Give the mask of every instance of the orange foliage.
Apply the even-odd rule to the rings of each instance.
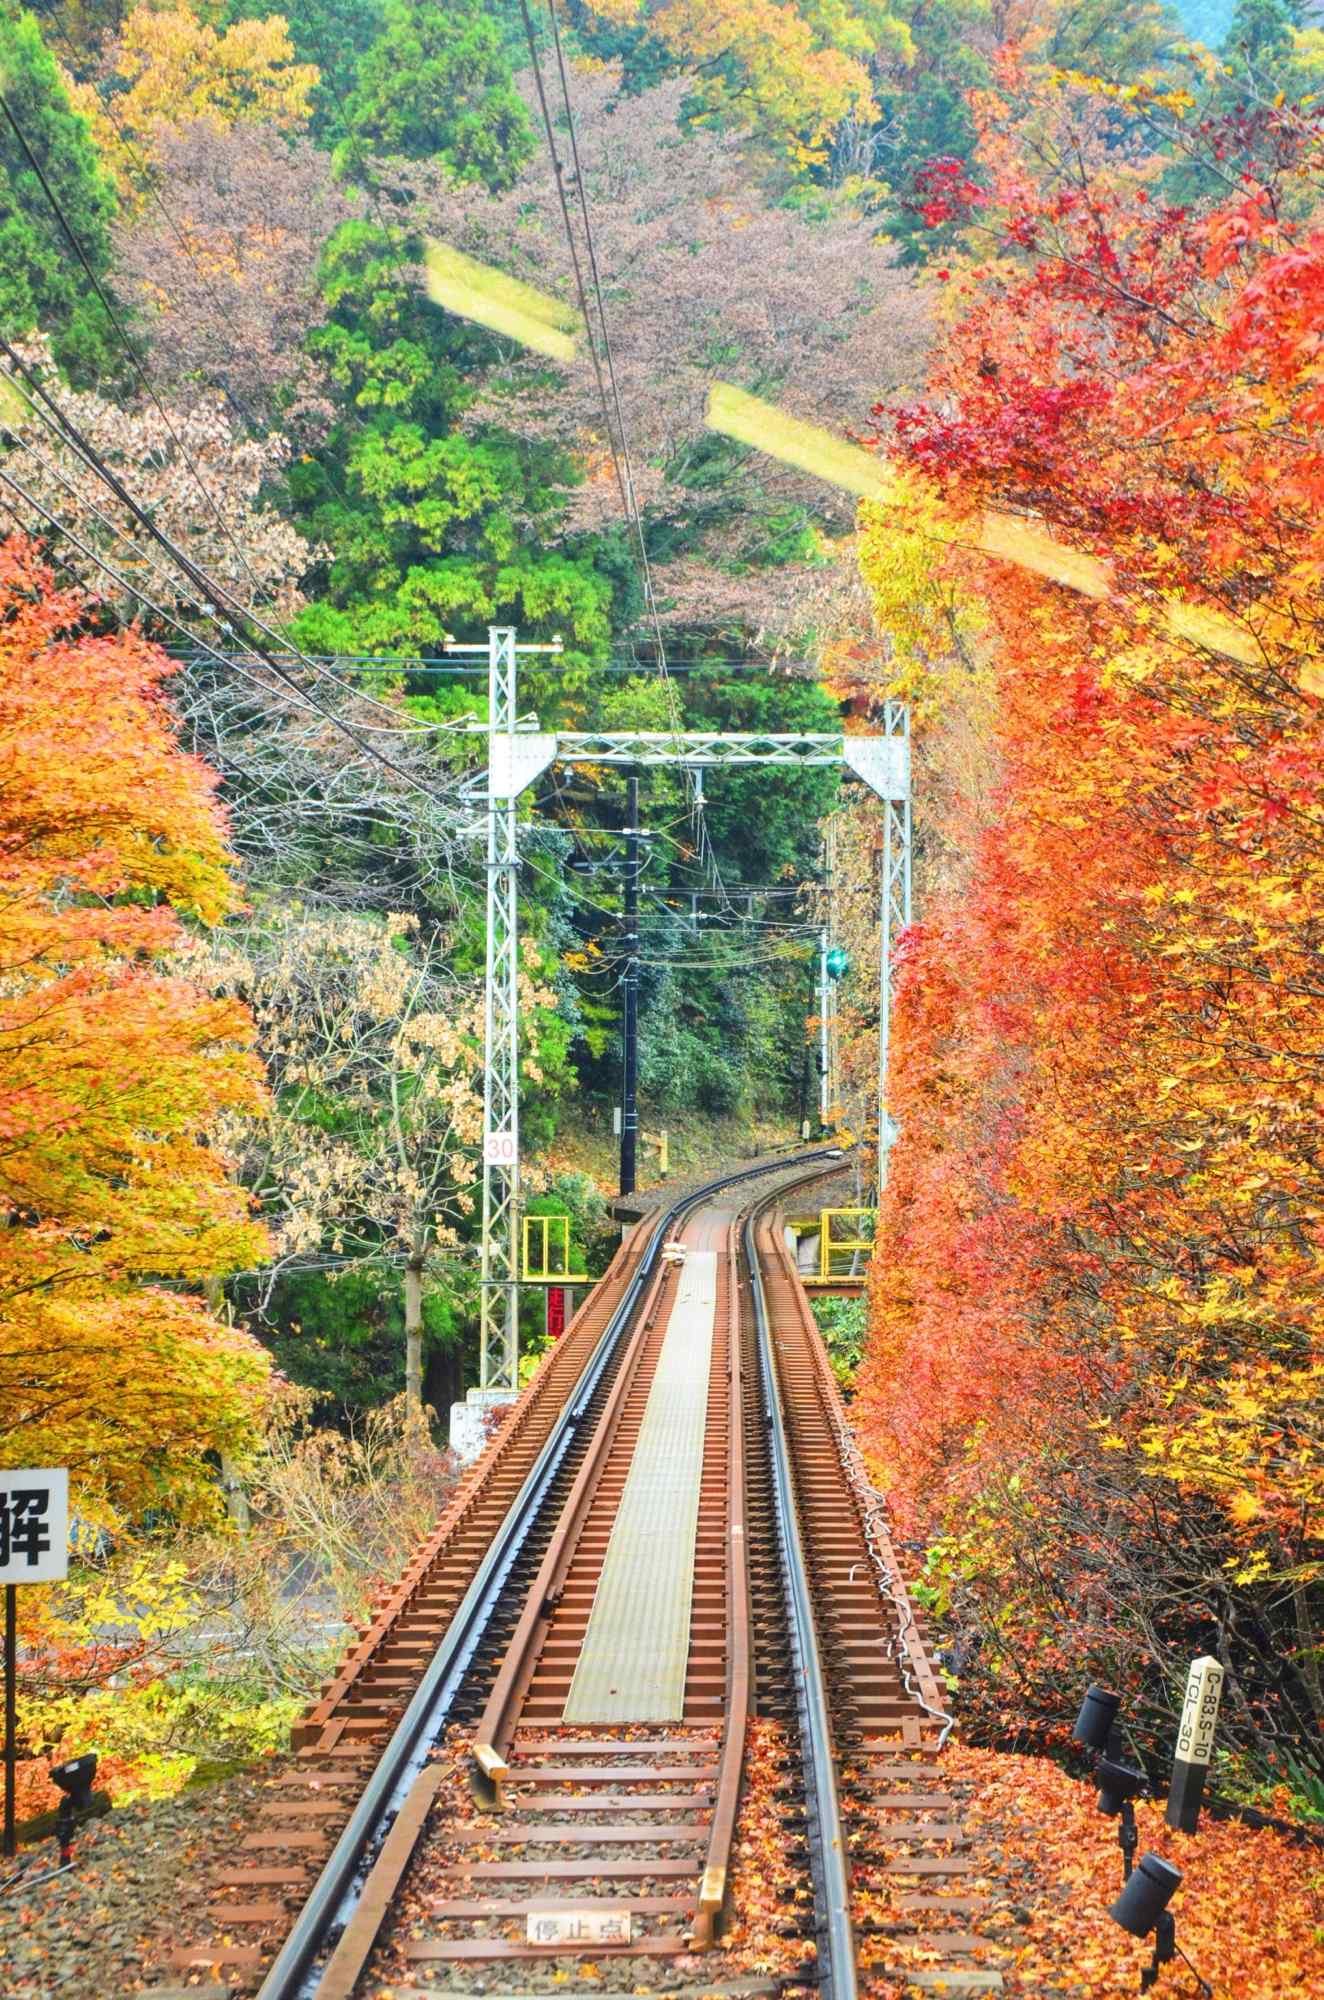
[[[0,1182],[7,1225],[0,1237],[0,1449],[7,1464],[69,1465],[79,1511],[93,1517],[208,1501],[215,1483],[202,1454],[243,1437],[267,1371],[259,1348],[180,1290],[254,1261],[266,1242],[209,1131],[220,1111],[256,1108],[261,1094],[245,1009],[210,997],[170,967],[187,919],[214,922],[235,904],[213,775],[179,748],[163,689],[172,665],[136,632],[97,635],[84,602],[60,591],[30,546],[14,539],[0,547],[0,1085]]]
[[[1001,1721],[1061,1717],[1061,1673],[1104,1672],[1141,1692],[1151,1728],[1166,1731],[1187,1658],[1214,1649],[1230,1662],[1227,1732],[1255,1768],[1324,1770],[1319,1632],[1324,1564],[1324,1008],[1324,771],[1316,681],[1324,631],[1324,456],[1317,344],[1324,313],[1324,230],[1293,223],[1320,156],[1294,125],[1276,185],[1243,190],[1205,219],[1159,208],[1126,165],[1030,184],[999,149],[987,210],[999,257],[966,280],[967,309],[944,343],[931,401],[899,418],[911,456],[957,503],[1027,510],[1114,567],[1141,614],[1071,598],[1025,573],[962,559],[996,634],[995,822],[975,835],[972,869],[931,905],[900,951],[892,1097],[903,1126],[881,1223],[874,1342],[861,1404],[876,1463],[914,1524],[948,1534],[934,1560],[934,1587],[980,1634],[979,1679]],[[1159,609],[1175,594],[1233,616],[1258,640],[1259,662],[1248,667],[1160,636]],[[868,529],[881,565],[886,527]]]
[[[1114,2000],[1135,1993],[1152,1948],[1129,1937],[1106,1916],[1122,1882],[1115,1821],[1097,1812],[1093,1785],[1044,1760],[1004,1755],[953,1744],[945,1754],[945,1776],[960,1789],[973,1788],[961,1811],[973,1852],[987,1869],[991,1908],[976,1927],[1011,1951],[1002,1968],[1008,1993],[1070,1993],[1072,2000]],[[1154,1850],[1182,1871],[1183,1881],[1171,1905],[1181,1947],[1222,2000],[1275,2000],[1312,1991],[1319,1968],[1324,1908],[1324,1852],[1272,1831],[1205,1817],[1196,1835],[1174,1834],[1163,1822],[1161,1806],[1142,1802],[1136,1807],[1141,1853]],[[1158,1991],[1191,1992],[1193,1983],[1179,1964],[1165,1973]]]

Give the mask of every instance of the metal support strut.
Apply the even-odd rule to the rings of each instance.
[[[514,1241],[519,1202],[518,1009],[518,865],[516,796],[499,797],[494,781],[496,754],[489,757],[486,919],[487,960],[484,1063],[484,1162],[482,1200],[481,1334],[480,1382],[485,1389],[514,1392],[517,1388],[519,1295]],[[509,755],[515,726],[516,646],[514,630],[494,627],[489,632],[489,740],[495,754],[498,736],[505,736]]]
[[[518,875],[517,800],[536,772],[520,769],[521,738],[517,735],[517,665],[520,652],[560,652],[560,639],[549,645],[518,645],[514,628],[490,627],[486,648],[451,646],[455,653],[486,651],[489,665],[486,866],[486,953],[483,1098],[484,1114],[480,1304],[480,1390],[500,1400],[515,1396],[518,1389],[519,1264],[518,1237],[520,1178],[519,1128]]]
[[[893,990],[892,958],[897,940],[912,920],[912,809],[910,781],[910,720],[908,707],[900,702],[887,702],[885,716],[885,737],[904,743],[904,784],[894,791],[882,793],[883,829],[880,893],[878,1139],[877,1177],[880,1199],[886,1184],[890,1150],[899,1132],[888,1106],[888,1078]]]

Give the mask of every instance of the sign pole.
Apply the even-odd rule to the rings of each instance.
[[[62,1581],[68,1573],[68,1471],[64,1468],[0,1470],[0,1580],[5,1586],[4,1674],[5,1690],[3,1853],[7,1859],[16,1853],[17,1678],[17,1586],[20,1582],[35,1583]]]
[[[1193,1662],[1187,1683],[1165,1819],[1170,1828],[1188,1833],[1196,1832],[1211,1753],[1225,1669],[1214,1656],[1203,1656]]]
[[[4,1751],[5,1784],[3,1854],[8,1859],[16,1854],[17,1673],[17,1586],[12,1582],[5,1585],[5,1728]]]

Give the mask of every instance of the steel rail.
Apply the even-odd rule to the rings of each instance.
[[[787,1422],[775,1358],[755,1232],[759,1214],[756,1209],[745,1222],[743,1235],[755,1320],[760,1375],[764,1391],[769,1436],[773,1495],[781,1550],[792,1663],[801,1730],[811,1866],[820,1916],[819,1991],[824,2000],[857,2000],[856,1955],[850,1908],[848,1850],[837,1783],[830,1712],[795,1490]]]
[[[314,2000],[320,1980],[319,1957],[339,1939],[353,1915],[373,1863],[448,1720],[453,1703],[562,1464],[656,1264],[666,1234],[690,1208],[734,1185],[841,1153],[830,1147],[725,1176],[683,1196],[660,1216],[647,1247],[576,1386],[500,1526],[412,1698],[258,1992],[257,2000]]]
[[[698,1896],[693,1935],[696,1949],[712,1945],[725,1903],[741,1793],[753,1674],[753,1621],[746,1514],[745,1407],[748,1388],[743,1367],[740,1331],[739,1232],[734,1224],[728,1232],[725,1253],[727,1271],[728,1435],[727,1468],[727,1676],[725,1721],[715,1805]]]
[[[836,1444],[843,1471],[852,1490],[871,1561],[897,1616],[897,1635],[893,1651],[908,1694],[939,1729],[938,1748],[942,1749],[956,1721],[943,1704],[942,1693],[919,1631],[912,1600],[893,1549],[882,1498],[873,1487],[846,1417],[842,1396],[802,1284],[794,1284],[792,1295],[811,1361],[820,1403]],[[779,1255],[789,1277],[796,1277],[784,1247],[773,1243],[773,1255]]]

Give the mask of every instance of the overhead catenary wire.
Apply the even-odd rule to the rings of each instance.
[[[213,619],[225,630],[234,630],[230,620],[236,615],[260,631],[267,629],[193,561],[145,512],[119,478],[57,404],[4,335],[0,333],[0,350],[57,420],[59,428],[145,532],[168,555],[211,606]],[[415,775],[382,754],[361,730],[315,700],[259,640],[249,640],[255,655],[309,706],[377,762],[420,790],[427,790]],[[188,632],[177,620],[168,619],[180,632]],[[139,596],[126,581],[120,586]]]
[[[486,680],[489,670],[487,665],[453,661],[438,655],[403,653],[316,653],[298,649],[288,649],[290,657],[310,663],[334,663],[342,674],[356,669],[366,675],[395,668],[413,675],[421,674],[441,678]],[[671,663],[671,677],[686,677],[714,673],[725,679],[734,673],[767,674],[780,670],[772,663],[758,661],[705,659],[697,662]],[[643,677],[638,662],[606,660],[593,668],[595,674],[635,678]],[[554,663],[540,663],[538,673],[551,674],[556,671]],[[802,663],[809,674],[812,670],[810,663]]]
[[[189,639],[196,659],[199,648],[206,659],[227,667],[268,692],[278,692],[315,715],[327,714],[305,698],[303,691],[290,689],[288,683],[279,683],[273,691],[270,682],[260,680],[244,663],[253,657],[251,652],[239,655],[214,647],[145,593],[129,577],[102,560],[97,551],[81,540],[68,523],[12,478],[8,484],[54,531],[65,536],[99,569],[155,617],[160,618]],[[125,530],[80,493],[58,465],[28,440],[20,440],[16,449],[32,457],[140,563],[165,587],[165,594],[180,598],[212,623],[220,623],[211,609],[194,593],[182,587]],[[459,726],[461,719],[452,724],[385,725],[359,722],[353,726],[363,733],[395,735],[434,735],[444,728]],[[24,516],[9,502],[9,513],[21,528],[24,524]],[[77,585],[82,579],[66,562],[61,564]],[[12,379],[0,369],[0,379],[10,383]]]
[[[262,588],[246,553],[203,480],[196,463],[175,428],[119,316],[31,146],[4,91],[0,87],[0,106],[45,196],[60,229],[73,250],[123,348],[223,534],[247,572],[255,592]],[[208,595],[221,590],[235,610],[280,647],[289,642],[270,628],[251,607],[244,605],[209,579]],[[54,415],[59,413],[41,383],[6,340],[2,348]],[[85,448],[80,454],[105,478],[105,466]],[[139,517],[140,513],[119,486],[118,497]],[[337,676],[305,659],[304,663],[334,681]],[[66,416],[60,415],[61,426],[72,436],[75,431]],[[157,539],[162,539],[152,523],[144,522]]]
[[[564,186],[564,170],[557,144],[529,1],[519,0],[549,156],[605,424],[606,435],[626,522],[638,546],[641,583],[658,654],[658,666],[675,735],[683,732],[677,695],[668,673],[665,641],[653,585],[642,519],[635,494],[627,431],[611,347],[599,267],[555,2],[548,4],[587,253],[598,317],[598,332],[595,336],[581,258]],[[721,874],[704,821],[702,791],[692,772],[686,771],[696,843],[719,894],[722,887]]]
[[[178,619],[127,578],[36,496],[30,492],[0,463],[0,481],[122,589],[157,617],[181,631],[187,630]],[[414,775],[379,755],[371,745],[359,744],[360,748],[423,794],[441,803],[450,803]],[[306,691],[287,684],[274,691],[306,711],[324,720],[337,720],[308,697]],[[269,684],[218,652],[215,657],[221,664],[229,666],[266,693],[273,692]],[[190,634],[194,641],[205,648],[207,643]]]
[[[155,616],[183,631],[188,629],[86,542],[65,522],[17,480],[4,464],[0,464],[0,482],[16,495],[42,519],[121,588]],[[320,714],[297,689],[290,694],[299,706]],[[265,690],[268,684],[238,668],[243,675]],[[199,645],[206,646],[206,641],[196,640],[196,635],[190,634]]]
[[[323,708],[284,671],[283,660],[291,657],[315,674],[323,673],[329,681],[361,701],[370,702],[374,699],[328,671],[325,662],[337,656],[310,656],[284,646],[275,632],[248,606],[231,597],[229,592],[156,528],[150,518],[137,506],[121,481],[114,476],[94,449],[90,449],[39,382],[26,378],[48,407],[52,417],[37,412],[62,442],[71,444],[85,462],[207,599],[211,608],[175,585],[174,589],[223,631],[231,630],[226,610],[243,619],[273,642],[269,649],[254,641],[251,650],[295,702],[311,714],[317,715],[356,741],[363,734],[430,734],[438,725],[426,724],[403,726],[397,721],[386,731],[363,722],[348,725],[343,718]],[[611,348],[602,284],[580,156],[555,0],[548,0],[555,44],[591,277],[600,328],[602,354],[606,361],[616,428],[621,440],[621,461],[617,468],[624,504],[638,540],[645,594],[655,626],[659,669],[666,686],[676,728],[680,724],[653,590],[646,546],[636,498],[624,414]],[[184,458],[197,485],[256,588],[258,582],[247,556],[210,494],[184,442],[178,436],[117,313],[59,203],[14,114],[12,106],[4,99],[3,109],[62,230],[78,258],[136,372]],[[40,508],[34,497],[12,480],[10,489],[22,496],[27,504],[36,506],[40,515],[126,591],[167,624],[189,637],[193,636],[165,608],[136,588],[129,579],[99,558],[96,551],[78,539],[59,517]],[[561,203],[574,258],[586,328],[597,360],[597,344],[593,339],[591,318],[565,196],[564,185],[534,41],[530,42]],[[205,273],[161,197],[153,177],[116,121],[117,134],[127,153],[135,160],[153,197],[179,243],[205,281]],[[714,879],[711,893],[720,896],[730,909],[729,894],[721,879],[700,809],[694,816],[701,857],[707,859]],[[204,649],[207,660],[230,666],[255,685],[268,692],[270,684],[245,669],[238,657],[205,641],[193,641]],[[95,517],[122,540],[139,562],[147,559],[138,544],[93,507]],[[415,786],[417,778],[378,756],[376,760]],[[608,437],[612,436],[611,414],[606,405],[606,388],[599,365],[599,386],[608,420]],[[50,462],[41,460],[71,493],[75,491]],[[759,671],[758,664],[740,660],[739,666]],[[522,0],[527,28],[532,29],[526,3]],[[9,353],[16,367],[22,364],[11,348]],[[386,704],[373,703],[385,712],[395,714]],[[644,668],[643,662],[630,662],[630,667]],[[701,671],[703,662],[686,670]],[[367,743],[358,746],[374,755]],[[153,573],[161,578],[162,572],[153,565]],[[30,395],[29,406],[35,408]]]
[[[165,200],[161,191],[159,175],[127,133],[115,107],[115,100],[112,96],[99,98],[100,108],[111,125],[118,143],[134,165],[141,184],[160,213],[182,252],[187,257],[221,321],[225,320],[226,308],[208,273]],[[258,418],[229,381],[219,380],[214,372],[210,379],[240,417],[256,434],[261,428]],[[50,19],[68,53],[74,74],[80,61],[79,53],[62,21],[53,14]],[[323,460],[318,467],[337,497],[348,504],[346,494]],[[362,428],[364,419],[351,407],[352,420]]]

